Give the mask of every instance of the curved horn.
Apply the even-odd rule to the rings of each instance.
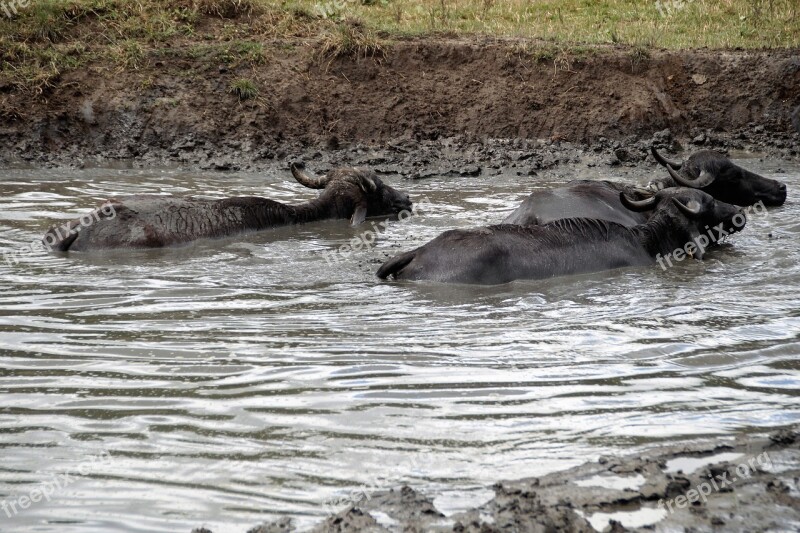
[[[676,171],[669,165],[667,165],[668,171],[673,180],[677,182],[680,185],[687,187],[699,189],[709,185],[715,180],[715,176],[703,170],[698,178],[691,180],[688,179]]]
[[[716,176],[704,170],[703,170],[697,178],[693,182],[697,188],[702,188],[707,186],[714,182]]]
[[[290,167],[293,176],[298,182],[306,187],[314,189],[323,189],[327,184],[328,180],[327,176],[322,176],[315,178],[309,176],[303,172],[297,164],[292,163]]]
[[[362,189],[366,192],[374,192],[377,188],[376,184],[371,178],[361,175],[360,178],[360,185]]]
[[[657,203],[657,199],[654,196],[647,199],[638,201],[629,199],[625,194],[621,192],[620,195],[620,200],[623,205],[628,209],[632,211],[639,212],[645,211],[654,208]]]
[[[681,211],[688,216],[692,218],[696,217],[700,214],[702,210],[700,204],[693,200],[689,202],[696,204],[696,207],[690,207],[682,202],[676,198],[672,198],[672,200]]]
[[[658,152],[654,146],[651,146],[651,152],[656,161],[663,166],[668,167],[666,166],[671,166],[676,169],[680,169],[684,163],[671,161],[665,158]]]

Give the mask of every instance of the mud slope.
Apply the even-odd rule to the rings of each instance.
[[[755,129],[778,137],[778,148],[793,148],[797,140],[791,114],[800,103],[800,56],[794,51],[638,51],[625,48],[600,47],[543,57],[517,41],[428,39],[393,42],[382,58],[322,58],[313,44],[272,42],[264,64],[236,68],[197,59],[177,48],[152,56],[139,70],[121,72],[112,66],[95,64],[65,75],[39,97],[18,93],[0,81],[0,156],[38,161],[75,157],[167,159],[188,162],[224,152],[246,162],[273,157],[286,143],[331,147],[353,143],[376,144],[395,139],[434,140],[441,137],[546,139],[590,143],[601,137],[647,136],[669,127],[675,136],[694,137],[709,131],[734,135]],[[232,80],[242,77],[254,80],[260,92],[257,98],[241,102],[228,90]]]

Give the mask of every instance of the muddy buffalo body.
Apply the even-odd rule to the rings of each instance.
[[[657,162],[667,169],[668,175],[654,180],[644,189],[614,182],[577,180],[560,187],[535,192],[528,196],[518,208],[503,220],[503,224],[542,224],[566,218],[585,217],[615,222],[631,227],[646,221],[650,213],[633,213],[620,202],[620,191],[630,196],[647,194],[663,188],[681,186],[699,189],[724,202],[740,206],[748,206],[760,203],[766,206],[779,206],[785,202],[787,192],[785,184],[759,175],[742,168],[720,154],[709,150],[693,153],[685,162],[669,161],[652,148],[652,153]]]
[[[715,199],[702,191],[686,188],[667,188],[646,200],[632,200],[620,193],[621,202],[632,211],[653,210],[646,222],[630,227],[614,222],[589,218],[574,218],[558,220],[541,225],[518,225],[504,224],[474,229],[449,230],[421,247],[390,259],[377,272],[379,279],[393,278],[397,280],[427,280],[440,282],[474,284],[500,284],[520,279],[532,280],[653,264],[661,257],[669,257],[674,251],[688,249],[691,243],[690,254],[699,259],[703,257],[704,247],[699,245],[710,240],[709,229],[720,225],[727,234],[744,228],[746,218],[742,209]]]
[[[633,198],[641,199],[652,195],[652,191],[610,181],[574,180],[564,186],[536,191],[527,197],[519,207],[502,221],[502,224],[527,225],[538,225],[568,218],[588,218],[614,222],[629,227],[646,222],[650,213],[630,211],[620,200],[620,193]]]
[[[60,251],[86,251],[117,248],[152,248],[182,245],[201,238],[218,238],[283,226],[329,219],[350,219],[353,224],[359,224],[369,217],[390,216],[411,210],[412,203],[408,195],[384,184],[372,171],[353,168],[339,168],[322,177],[312,177],[293,164],[291,170],[296,180],[306,187],[323,190],[318,197],[308,202],[296,205],[288,205],[262,197],[236,197],[213,200],[192,197],[140,196],[108,200],[93,212],[60,226],[52,227],[42,238],[47,248]]]

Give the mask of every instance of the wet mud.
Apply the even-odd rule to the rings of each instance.
[[[699,441],[656,448],[642,454],[607,457],[567,470],[535,478],[500,482],[494,485],[494,497],[476,508],[449,516],[439,511],[432,499],[408,486],[404,486],[359,497],[347,507],[309,530],[314,533],[377,532],[537,532],[560,531],[588,532],[595,531],[617,532],[662,531],[786,531],[795,529],[800,523],[800,430],[782,430],[766,437],[742,435],[736,438]],[[247,533],[272,533],[298,531],[288,517],[251,528]],[[207,529],[197,528],[192,533],[210,533]]]

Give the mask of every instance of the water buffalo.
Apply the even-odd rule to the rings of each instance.
[[[786,199],[786,187],[783,183],[757,175],[739,167],[720,154],[707,150],[698,152],[689,157],[686,164],[667,160],[652,146],[651,150],[656,161],[665,166],[670,174],[652,181],[647,188],[653,191],[668,187],[681,186],[701,189],[719,200],[736,205],[747,206],[761,202],[769,206],[781,205]],[[643,189],[627,185],[608,181],[575,180],[563,186],[547,190],[536,191],[527,197],[519,207],[501,222],[509,224],[541,224],[565,218],[586,217],[621,223],[629,227],[644,222],[648,214],[631,212],[619,201],[619,191],[631,195],[643,194]]]
[[[658,163],[667,168],[671,178],[655,180],[651,183],[658,189],[667,186],[680,186],[696,188],[708,193],[718,200],[736,205],[746,206],[761,202],[767,206],[780,206],[785,202],[787,194],[786,185],[779,181],[763,177],[740,167],[721,154],[710,150],[704,150],[694,153],[684,162],[671,161],[663,157],[655,148],[651,146],[651,152]]]
[[[744,227],[747,218],[741,208],[717,200],[702,191],[686,188],[667,188],[644,200],[631,200],[620,193],[621,202],[633,211],[654,210],[647,222],[628,228],[621,224],[596,219],[578,218],[562,219],[542,225],[525,226],[504,224],[472,229],[462,229],[447,231],[421,247],[393,258],[383,264],[376,274],[381,279],[392,277],[397,280],[425,280],[454,283],[481,284],[500,284],[519,279],[540,279],[657,263],[666,269],[665,262],[680,261],[688,255],[701,259],[707,244]]]
[[[297,205],[287,205],[261,197],[234,197],[214,200],[191,197],[156,196],[136,196],[108,200],[94,211],[80,218],[50,229],[43,238],[46,247],[52,250],[67,251],[85,251],[114,248],[151,248],[182,245],[201,238],[216,238],[277,227],[327,219],[350,219],[354,225],[363,222],[367,217],[396,215],[405,210],[410,211],[412,203],[407,195],[383,183],[372,171],[354,168],[339,168],[322,177],[311,177],[295,165],[291,165],[291,171],[295,179],[305,187],[323,190],[316,199]]]

